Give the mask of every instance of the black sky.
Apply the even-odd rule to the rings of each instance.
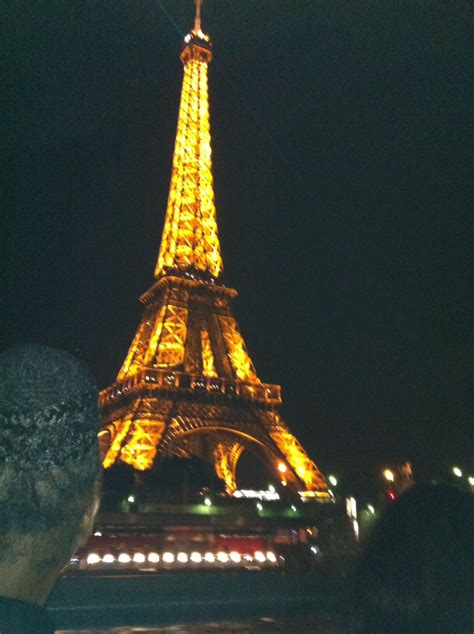
[[[226,283],[240,290],[235,310],[261,380],[282,383],[286,421],[324,470],[367,470],[410,458],[421,471],[457,463],[467,466],[471,455],[469,393],[471,345],[469,310],[469,230],[467,175],[469,161],[468,2],[289,0],[207,0],[203,25],[214,40],[215,59],[210,72],[211,117],[217,207]],[[179,58],[181,36],[156,1],[14,2],[6,5],[7,106],[4,129],[8,172],[3,256],[6,286],[2,310],[3,345],[32,340],[72,350],[90,366],[101,388],[113,382],[142,314],[137,298],[151,283],[163,224],[182,74]],[[192,0],[162,0],[161,4],[185,33],[192,26]]]

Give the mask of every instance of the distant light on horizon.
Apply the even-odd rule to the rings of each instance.
[[[384,476],[387,481],[393,482],[395,478],[394,473],[389,469],[385,469],[383,473]]]

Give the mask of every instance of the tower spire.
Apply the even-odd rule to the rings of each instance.
[[[201,10],[202,0],[195,0],[196,8],[195,20],[194,25],[194,30],[197,34],[201,29]]]
[[[194,28],[185,38],[185,44],[180,56],[184,66],[184,73],[176,136],[171,179],[165,222],[155,275],[158,278],[170,273],[176,274],[189,272],[208,275],[217,278],[222,270],[222,264],[216,219],[212,170],[208,91],[208,66],[212,59],[212,50],[209,36],[201,31],[201,0],[196,0],[196,10]]]

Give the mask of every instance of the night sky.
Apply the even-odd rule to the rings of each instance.
[[[470,250],[467,178],[469,159],[469,3],[461,1],[207,0],[203,12],[203,26],[213,39],[215,58],[210,70],[211,123],[216,201],[226,283],[239,291],[235,312],[261,380],[282,385],[286,421],[321,468],[339,473],[374,472],[381,466],[411,459],[419,474],[453,465],[469,466],[472,411],[468,397],[472,348],[468,299]],[[134,1],[28,2],[17,0],[6,5],[7,108],[3,126],[8,170],[2,253],[5,290],[2,294],[2,347],[19,342],[40,342],[72,351],[87,363],[102,388],[114,380],[142,314],[138,296],[151,285],[164,220],[182,76],[180,32],[191,30],[194,8],[191,0]]]

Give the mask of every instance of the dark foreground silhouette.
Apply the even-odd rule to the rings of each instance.
[[[417,485],[407,491],[394,503],[387,508],[367,543],[355,575],[353,590],[353,615],[351,619],[356,624],[352,631],[390,633],[468,634],[472,632],[473,560],[472,495],[447,486]]]

